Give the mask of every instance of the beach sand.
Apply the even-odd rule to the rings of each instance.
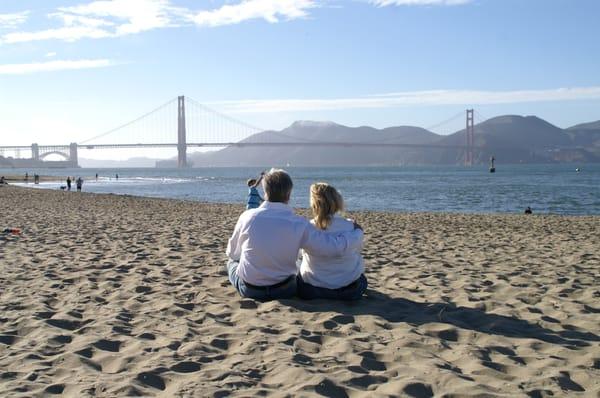
[[[341,397],[402,396],[532,396],[600,396],[600,217],[496,215],[352,213],[366,231],[365,261],[370,290],[361,302],[283,300],[263,303],[240,298],[228,282],[224,271],[226,243],[243,206],[201,203],[7,187],[0,187],[1,228],[20,227],[23,235],[0,235],[0,396],[66,395],[76,397],[99,396],[318,396]]]

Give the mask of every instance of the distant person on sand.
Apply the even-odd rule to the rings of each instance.
[[[307,249],[303,250],[303,257],[298,278],[298,296],[304,299],[312,299],[321,298],[330,299],[353,300],[360,299],[367,288],[368,283],[364,273],[364,263],[361,254],[361,246],[340,256],[322,256]],[[314,218],[310,222],[319,229],[334,234],[354,230],[353,222],[336,214],[343,210],[344,205],[343,198],[333,186],[325,183],[315,183],[310,186],[310,204]]]
[[[524,214],[532,214],[532,210],[531,207],[530,208],[529,206],[525,209]]]
[[[78,177],[76,181],[76,183],[77,191],[80,192],[82,188],[83,180],[81,177]]]
[[[264,175],[263,171],[258,179],[250,179],[246,182],[249,189],[248,193],[247,204],[246,209],[258,208],[263,201],[263,200],[259,193],[257,188],[261,181]]]
[[[7,185],[7,181],[6,183],[5,178],[6,177],[2,176],[0,178],[0,185]]]
[[[301,247],[316,255],[327,257],[341,256],[353,252],[361,247],[363,242],[363,230],[358,224],[354,224],[352,230],[338,233],[328,233],[316,228],[305,218],[294,214],[293,209],[288,205],[293,185],[290,177],[284,170],[272,169],[263,176],[262,186],[265,193],[265,200],[259,208],[247,210],[239,217],[233,233],[228,242],[226,253],[229,258],[227,269],[230,282],[238,291],[241,296],[262,300],[290,298],[296,295],[297,286],[296,277],[297,272],[296,261]]]
[[[71,185],[72,181],[70,177],[71,176],[68,176],[66,181],[67,185],[67,190],[70,191],[71,189]]]

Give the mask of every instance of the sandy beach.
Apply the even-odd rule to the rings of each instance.
[[[7,227],[22,228],[22,235],[0,234],[0,393],[1,397],[57,395],[77,397],[152,396],[176,397],[287,396],[370,397],[374,396],[443,397],[587,396],[600,397],[600,216],[419,214],[363,212],[350,214],[366,229],[364,253],[370,289],[361,302],[283,300],[264,303],[240,298],[227,280],[224,270],[226,243],[243,206],[7,187],[0,187],[1,230]]]

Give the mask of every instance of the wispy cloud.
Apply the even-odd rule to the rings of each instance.
[[[0,65],[0,75],[19,75],[53,71],[101,68],[116,65],[116,62],[106,59],[89,59],[87,60],[58,60],[45,62],[41,62],[21,64],[8,64]]]
[[[4,35],[1,40],[6,43],[14,43],[47,40],[75,41],[86,38],[96,39],[114,37],[170,26],[171,18],[175,8],[171,6],[168,0],[99,0],[71,7],[60,7],[54,12],[48,14],[48,18],[61,21],[61,26],[44,30],[11,32]]]
[[[289,20],[307,17],[309,9],[317,7],[316,1],[312,0],[246,0],[237,4],[225,5],[220,8],[214,10],[200,11],[193,16],[192,21],[199,26],[216,26],[236,24],[245,21],[255,19],[263,19],[270,23],[275,23],[282,19]]]
[[[29,12],[25,11],[23,12],[7,14],[0,14],[0,29],[5,28],[14,28],[26,22]]]
[[[560,101],[600,99],[600,87],[577,87],[539,90],[499,91],[449,90],[413,91],[374,95],[365,97],[328,99],[282,99],[226,101],[213,102],[209,104],[230,113],[260,113],[283,112],[336,110],[389,108],[411,106],[458,105],[476,105],[533,102]]]
[[[444,5],[448,6],[457,5],[461,5],[470,3],[474,0],[370,0],[369,2],[377,6],[382,7],[394,5],[399,6],[416,6],[439,5]]]
[[[272,23],[306,17],[310,9],[317,7],[317,0],[242,0],[235,4],[229,3],[213,9],[197,10],[175,6],[168,0],[96,0],[87,3],[69,7],[61,7],[47,15],[49,19],[61,21],[60,26],[34,31],[21,31],[6,33],[0,38],[3,43],[14,43],[47,40],[75,41],[88,38],[92,39],[111,38],[163,28],[196,25],[200,27],[211,27],[235,24],[250,20],[259,19]],[[7,21],[16,19],[17,14],[5,14]],[[10,20],[8,15],[14,16]]]

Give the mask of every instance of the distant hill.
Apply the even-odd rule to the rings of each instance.
[[[329,166],[348,165],[363,166],[417,164],[462,164],[464,156],[465,129],[447,136],[441,136],[419,127],[403,126],[378,129],[366,126],[350,127],[330,122],[299,121],[280,131],[266,131],[253,135],[242,141],[247,143],[258,142],[322,142],[408,144],[416,147],[380,146],[375,147],[345,146],[316,147],[312,146],[232,147],[209,153],[193,153],[188,156],[195,166],[247,166],[286,165],[301,166],[316,165]],[[475,151],[475,163],[487,163],[491,156],[504,163],[579,162],[600,162],[600,121],[578,125],[567,129],[562,129],[536,116],[505,115],[493,118],[475,126],[475,146],[480,148]],[[157,164],[172,165],[172,161],[164,161]],[[435,145],[432,147],[419,147],[419,145]]]
[[[475,152],[475,162],[480,163],[486,163],[492,155],[506,163],[530,163],[559,161],[553,158],[553,150],[557,148],[568,148],[572,146],[571,138],[565,131],[535,116],[506,115],[489,119],[475,126],[474,145],[485,148]],[[441,139],[439,143],[458,145],[464,144],[466,138],[464,129]],[[451,163],[451,159],[445,158],[441,159],[441,163]]]
[[[600,156],[600,121],[580,124],[571,127],[565,130],[570,137],[574,145],[586,148],[590,151],[594,152]]]
[[[598,121],[592,122],[579,124],[571,127],[566,130],[600,130],[600,120]]]
[[[385,165],[405,163],[408,158],[411,163],[426,163],[423,151],[412,148],[390,147],[381,146],[368,148],[359,146],[320,147],[310,146],[270,147],[229,147],[213,153],[191,154],[190,158],[196,166],[262,166],[268,164],[306,166],[316,164],[330,166],[354,164],[359,165]],[[330,122],[298,121],[282,131],[267,131],[253,135],[241,142],[325,142],[403,144],[427,144],[436,142],[441,136],[418,127],[404,126],[388,128],[381,130],[370,127],[349,127]]]

